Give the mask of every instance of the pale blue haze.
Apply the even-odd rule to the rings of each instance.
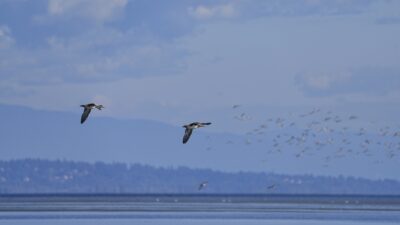
[[[1,159],[34,158],[66,159],[88,161],[118,161],[148,164],[156,166],[184,166],[230,171],[261,171],[296,174],[352,175],[376,179],[389,178],[400,179],[399,166],[400,137],[394,134],[400,130],[400,1],[338,0],[258,0],[172,1],[122,0],[0,0],[0,109]],[[316,139],[331,143],[320,152],[315,145],[309,144],[313,155],[296,157],[303,147],[283,147],[270,153],[275,135],[299,135],[311,121],[322,121],[330,111],[333,118],[338,114],[342,120],[338,123],[322,124]],[[183,124],[194,121],[214,122],[211,126],[195,133],[187,146],[181,144]],[[270,119],[282,118],[297,125],[282,129],[269,125],[268,131],[260,138],[246,134]],[[105,105],[105,110],[94,112],[83,126],[79,124],[81,109],[79,105],[93,101]],[[327,136],[325,132],[331,128],[337,131],[348,126],[349,132]],[[336,155],[344,138],[352,143]],[[304,118],[300,116],[319,108],[319,113]],[[365,128],[364,136],[357,136],[361,128]],[[245,121],[236,120],[243,112]],[[371,143],[366,152],[366,139]],[[339,153],[352,148],[352,153]],[[349,120],[350,115],[356,115],[357,119]],[[233,110],[232,105],[241,105]]]

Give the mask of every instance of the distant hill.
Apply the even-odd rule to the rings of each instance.
[[[226,140],[233,139],[239,139],[239,137],[231,134],[212,133],[212,139],[206,128],[194,132],[189,143],[185,145],[181,144],[184,131],[180,124],[173,126],[160,122],[147,120],[133,119],[120,120],[101,116],[101,112],[96,111],[91,114],[85,124],[80,124],[81,109],[78,105],[75,113],[36,110],[25,107],[6,105],[0,104],[0,149],[2,153],[1,159],[32,158],[63,159],[92,162],[99,161],[111,162],[116,161],[129,163],[134,162],[164,166],[192,165],[196,167],[212,167],[222,169],[226,168],[229,161],[222,163],[219,159],[224,159],[228,153],[238,156],[243,145],[231,146],[226,150]],[[219,151],[210,152],[205,150],[210,150],[212,145],[212,150],[219,149]],[[210,155],[214,156],[214,160],[210,160]]]
[[[99,161],[110,163],[114,162],[135,163],[164,167],[174,167],[185,166],[191,168],[208,168],[221,171],[234,172],[242,171],[263,172],[272,172],[287,174],[351,175],[372,178],[390,178],[400,179],[397,173],[400,147],[400,136],[388,135],[384,136],[371,132],[359,136],[360,130],[349,129],[345,131],[334,121],[322,122],[318,123],[312,120],[319,118],[298,117],[302,123],[291,124],[290,120],[285,121],[281,118],[273,119],[266,124],[249,125],[247,121],[232,119],[232,126],[242,127],[246,132],[239,134],[216,132],[214,127],[224,127],[216,121],[209,127],[195,130],[188,144],[182,144],[183,129],[180,124],[173,125],[157,121],[137,119],[118,119],[101,116],[103,111],[94,111],[84,124],[80,124],[81,109],[77,104],[75,112],[63,112],[39,110],[18,106],[0,104],[0,142],[1,160],[36,158],[55,160],[60,159],[75,161],[94,162]],[[329,129],[332,125],[338,126],[333,133]],[[313,129],[309,128],[309,121],[316,124]],[[187,118],[182,118],[183,121],[188,122]]]
[[[0,193],[19,193],[236,193],[307,194],[400,194],[400,182],[392,180],[372,180],[349,177],[330,177],[306,175],[291,176],[268,173],[253,173],[247,172],[229,173],[200,169],[191,169],[186,167],[170,168],[158,168],[144,165],[134,164],[130,165],[122,163],[105,163],[101,162],[91,163],[55,160],[26,159],[22,160],[0,161]],[[199,192],[198,185],[204,181],[208,181],[208,186]]]

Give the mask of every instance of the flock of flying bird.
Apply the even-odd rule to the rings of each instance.
[[[358,120],[358,116],[352,115],[340,115],[328,110],[314,109],[312,111],[302,114],[296,115],[291,113],[286,117],[269,118],[246,132],[246,138],[244,142],[246,145],[267,143],[269,147],[266,153],[283,153],[282,150],[293,153],[295,157],[299,158],[304,156],[323,155],[325,164],[324,167],[328,166],[328,162],[336,158],[341,158],[348,157],[352,155],[356,157],[364,156],[373,158],[376,164],[382,163],[385,157],[392,159],[396,157],[400,152],[400,126],[392,125],[383,126],[376,122],[365,123]],[[233,118],[241,122],[252,121],[252,117],[243,112]],[[229,140],[225,143],[232,144],[235,141]],[[238,109],[237,104],[232,108]]]
[[[371,127],[357,127],[355,123],[351,124],[351,121],[355,121],[359,118],[354,115],[348,115],[346,116],[335,114],[331,111],[325,111],[318,108],[303,114],[295,115],[291,113],[286,117],[270,118],[245,133],[246,138],[243,144],[250,145],[254,142],[261,144],[265,142],[269,145],[267,154],[282,153],[282,150],[293,150],[296,158],[319,154],[323,154],[324,167],[327,167],[329,162],[336,158],[342,158],[351,154],[357,157],[362,156],[369,157],[379,153],[382,154],[374,159],[376,164],[383,163],[383,156],[392,159],[400,152],[400,127],[387,126],[379,127],[375,123],[370,123]],[[194,129],[210,125],[210,122],[194,122],[183,126],[185,130],[182,142],[187,143]],[[84,123],[88,117],[92,109],[102,110],[104,106],[91,103],[80,106],[84,108],[81,118],[81,123]],[[232,117],[236,120],[243,122],[253,121],[253,117],[243,112]],[[198,190],[201,190],[207,187],[209,181],[205,181],[200,183]],[[274,189],[277,184],[270,184],[266,186],[267,190]],[[234,104],[231,108],[236,111],[243,106]],[[233,144],[234,140],[227,140],[225,144]],[[267,141],[265,137],[271,138]],[[325,149],[329,149],[329,151],[322,151]]]

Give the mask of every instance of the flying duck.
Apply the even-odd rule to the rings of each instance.
[[[95,108],[99,110],[103,110],[101,109],[105,107],[102,105],[97,105],[94,103],[89,103],[84,105],[79,105],[84,108],[84,110],[81,117],[81,124],[83,124],[85,122],[89,115],[92,109]]]
[[[183,144],[187,143],[187,142],[189,139],[192,133],[193,129],[194,129],[206,126],[206,125],[210,125],[211,124],[210,122],[204,123],[198,122],[194,122],[183,126],[185,129],[185,133],[183,137]]]

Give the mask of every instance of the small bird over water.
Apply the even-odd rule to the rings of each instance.
[[[208,183],[208,181],[203,181],[205,182],[200,183],[198,189],[199,191],[207,187]]]
[[[183,144],[187,143],[187,142],[189,139],[192,133],[193,129],[194,129],[206,126],[206,125],[210,125],[212,123],[208,122],[206,123],[198,122],[194,122],[183,126],[185,129],[185,133],[183,139]]]
[[[81,124],[83,124],[85,122],[89,115],[92,109],[95,108],[99,110],[103,110],[101,109],[105,107],[102,105],[97,105],[94,103],[89,103],[84,105],[79,105],[84,108],[84,110],[81,117]]]

